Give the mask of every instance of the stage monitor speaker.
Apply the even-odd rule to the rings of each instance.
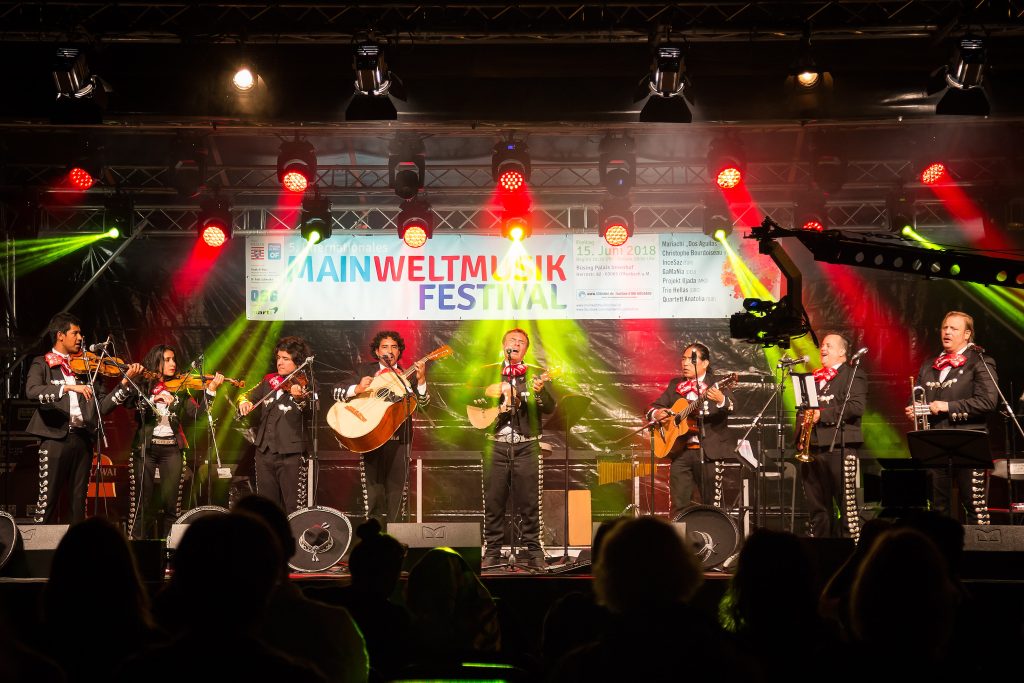
[[[996,525],[965,525],[964,549],[968,551],[997,551],[1001,552],[1024,551],[1024,526]]]
[[[437,547],[450,547],[461,555],[477,574],[481,570],[481,527],[480,523],[455,522],[457,523],[392,523],[387,525],[387,533],[409,548],[403,567],[403,571],[409,571],[429,549]]]
[[[591,491],[587,490],[570,490],[568,499],[569,507],[569,546],[590,546],[592,535]],[[543,545],[550,548],[564,545],[565,507],[565,491],[545,490],[543,494],[543,528],[542,539]]]
[[[17,572],[19,576],[34,578],[45,578],[49,576],[56,548],[68,529],[70,525],[36,525],[19,525],[19,531],[21,536],[24,553],[24,562]]]

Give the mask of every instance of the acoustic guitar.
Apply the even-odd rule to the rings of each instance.
[[[677,439],[697,431],[698,427],[696,420],[692,415],[698,408],[709,390],[714,387],[724,391],[735,385],[738,381],[738,373],[732,373],[709,387],[699,394],[698,400],[691,401],[680,397],[672,406],[670,415],[663,419],[653,433],[654,447],[654,453],[657,458],[664,458],[669,454]]]
[[[500,405],[485,408],[477,405],[467,405],[466,410],[468,418],[473,427],[481,430],[486,429],[493,424],[503,409],[508,410],[508,405],[504,403]],[[503,382],[487,386],[484,393],[487,398],[493,399],[501,397]],[[540,378],[546,382],[557,379],[565,372],[562,368],[553,368],[541,373]]]
[[[338,401],[328,410],[327,423],[336,432],[342,445],[355,453],[365,453],[378,448],[390,439],[412,412],[416,409],[417,403],[414,387],[408,387],[409,380],[414,371],[414,364],[400,373],[384,372],[376,376],[366,390],[345,401]],[[445,358],[454,354],[450,346],[444,345],[419,360],[427,362]]]

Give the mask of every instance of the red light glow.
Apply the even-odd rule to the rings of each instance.
[[[923,184],[928,185],[933,185],[946,178],[947,176],[947,170],[943,163],[936,162],[929,165],[921,174],[920,179]]]
[[[403,237],[405,244],[412,248],[420,248],[427,242],[427,236],[425,227],[419,224],[411,224],[406,227]]]
[[[742,181],[742,173],[739,168],[732,166],[727,166],[719,171],[716,178],[717,185],[722,189],[732,189],[737,187]]]
[[[202,233],[202,238],[206,245],[213,247],[220,247],[225,243],[227,236],[223,226],[216,223],[211,223],[206,226]]]
[[[628,240],[629,236],[627,227],[621,224],[616,223],[605,227],[604,238],[609,245],[613,247],[623,246]]]
[[[819,221],[815,219],[812,219],[807,221],[803,224],[802,229],[808,231],[813,231],[822,232],[824,229],[824,225]]]
[[[283,187],[287,190],[294,193],[302,193],[307,189],[308,183],[308,178],[302,173],[296,170],[292,170],[285,173],[282,180]]]
[[[88,190],[94,183],[94,179],[90,173],[84,169],[79,167],[73,167],[68,174],[68,180],[71,186],[78,190],[83,191]]]
[[[517,191],[525,185],[525,177],[519,170],[504,170],[499,177],[499,184],[504,190],[512,192]]]

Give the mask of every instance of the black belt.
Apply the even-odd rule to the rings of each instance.
[[[150,441],[151,445],[160,446],[177,446],[177,439],[174,437],[152,437]]]

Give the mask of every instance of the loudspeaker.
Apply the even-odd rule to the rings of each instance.
[[[19,530],[22,540],[24,555],[23,576],[35,578],[45,578],[49,576],[54,554],[58,544],[68,530],[69,525],[19,525]]]
[[[429,549],[437,547],[450,547],[461,555],[476,573],[480,573],[481,563],[481,525],[477,523],[459,522],[455,523],[389,523],[386,532],[408,547],[408,551],[403,566],[403,571],[409,571]]]
[[[568,499],[569,507],[569,546],[585,546],[590,544],[592,533],[591,491],[587,490],[570,490]],[[542,542],[544,546],[553,547],[564,545],[565,507],[565,491],[545,490],[543,494],[543,519]]]
[[[964,525],[965,536],[964,543],[964,549],[970,551],[1000,551],[1004,552],[1017,551],[1024,551],[1024,526],[996,525]]]

